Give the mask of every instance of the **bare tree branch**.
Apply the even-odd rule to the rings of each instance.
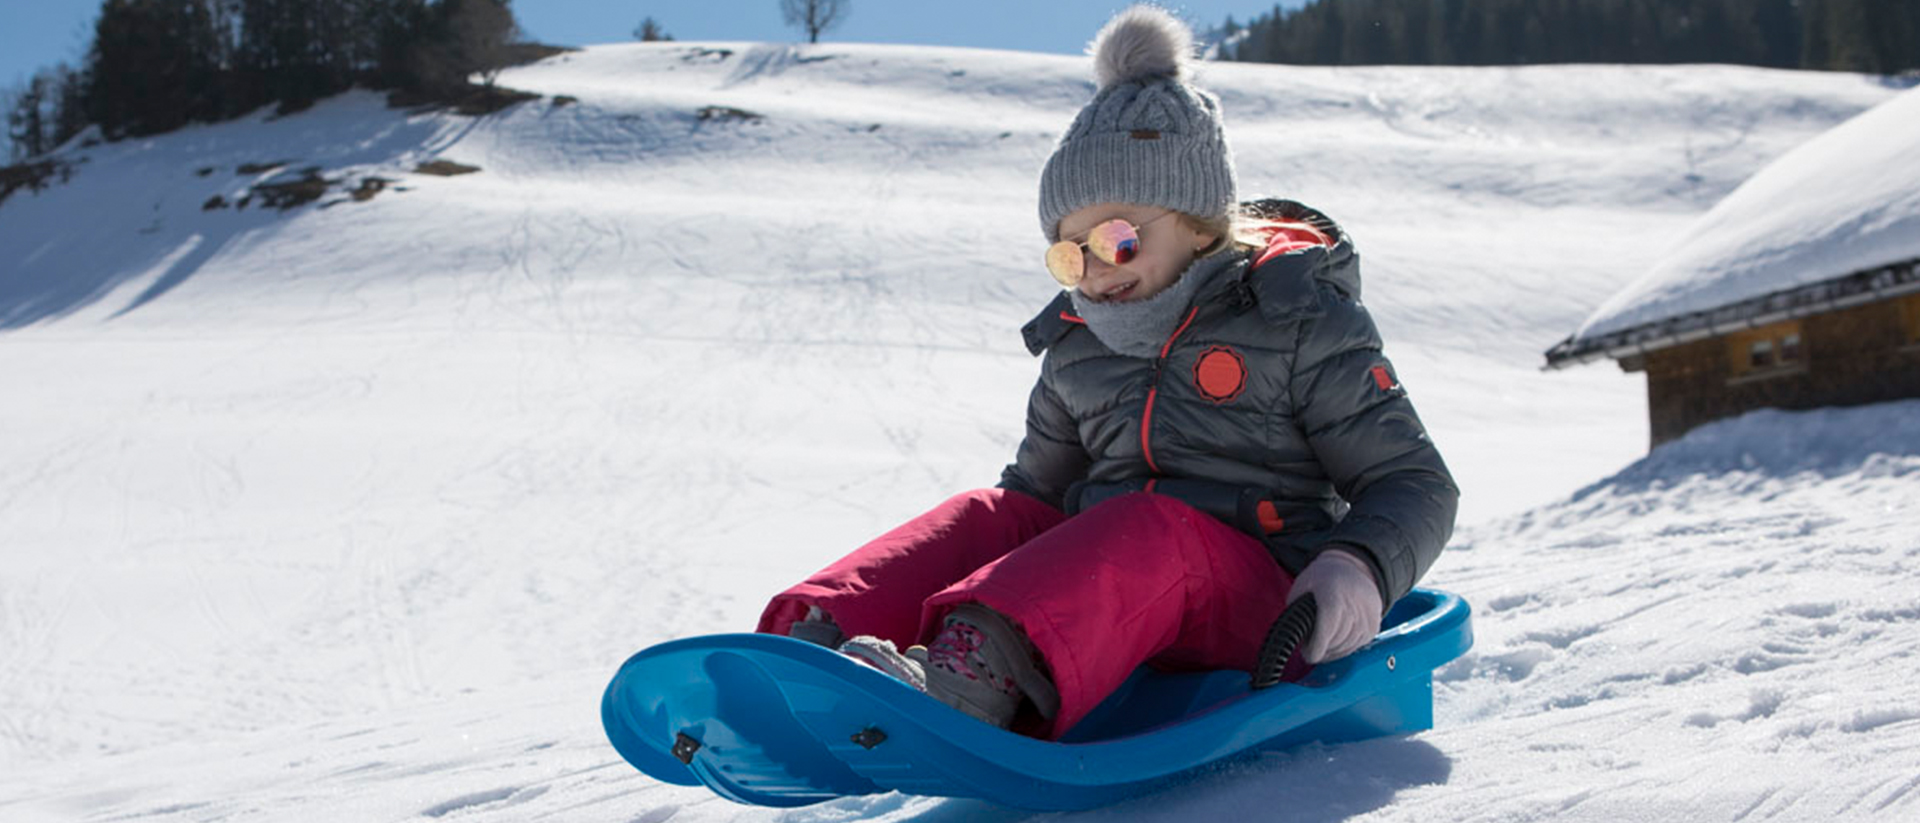
[[[810,43],[817,43],[820,34],[845,20],[850,14],[850,0],[781,0],[781,7],[786,24],[801,27],[807,31]]]

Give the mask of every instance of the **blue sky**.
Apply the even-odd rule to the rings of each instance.
[[[851,0],[852,13],[845,24],[823,36],[828,41],[902,43],[982,47],[1076,54],[1107,16],[1127,4],[1122,0],[973,0],[969,2],[939,2],[935,0]],[[675,39],[782,41],[804,39],[798,31],[783,25],[777,0],[515,0],[516,16],[534,40],[565,45],[627,41],[642,17],[653,16]],[[0,87],[10,87],[25,80],[34,70],[65,60],[78,65],[101,0],[11,0],[0,14]],[[1275,0],[1166,0],[1165,5],[1195,23],[1212,26],[1231,16],[1242,22],[1275,8]],[[1305,0],[1283,0],[1286,6],[1302,5]]]

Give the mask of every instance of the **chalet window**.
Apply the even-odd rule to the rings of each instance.
[[[1779,360],[1781,364],[1792,364],[1800,362],[1802,355],[1801,339],[1799,333],[1790,333],[1785,335],[1780,339]]]
[[[1806,362],[1807,356],[1803,333],[1799,321],[1787,321],[1735,333],[1728,336],[1733,378],[1737,379],[1766,377],[1780,374],[1799,373]]]

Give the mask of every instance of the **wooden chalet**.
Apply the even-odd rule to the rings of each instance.
[[[1701,424],[1760,408],[1799,410],[1920,398],[1920,88],[1903,93],[1790,151],[1759,171],[1705,214],[1651,271],[1600,307],[1581,329],[1544,353],[1548,369],[1612,357],[1625,371],[1646,373],[1652,446],[1674,440]]]

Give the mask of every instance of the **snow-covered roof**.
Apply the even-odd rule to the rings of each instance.
[[[1548,366],[1563,366],[1604,356],[1621,356],[1713,336],[1744,327],[1920,290],[1920,275],[1913,262],[1920,258],[1920,89],[1913,88],[1790,151],[1762,169],[1702,216],[1650,271],[1603,303],[1574,335],[1547,352]]]

